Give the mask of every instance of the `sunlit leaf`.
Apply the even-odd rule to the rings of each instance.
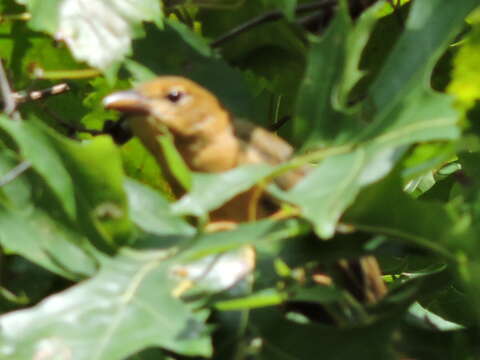
[[[84,61],[95,67],[105,69],[114,63],[123,59],[130,51],[131,39],[137,35],[138,27],[142,21],[155,21],[159,23],[163,16],[160,3],[154,0],[143,0],[139,1],[119,0],[112,1],[98,0],[58,0],[48,3],[48,6],[37,0],[30,0],[26,4],[32,15],[31,26],[36,30],[46,31],[53,35],[57,38],[66,42],[76,59]]]

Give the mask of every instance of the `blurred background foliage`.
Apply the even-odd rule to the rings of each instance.
[[[0,0],[0,57],[12,90],[25,93],[68,82],[69,92],[19,104],[16,114],[0,114],[0,359],[178,359],[196,357],[219,359],[477,359],[480,355],[478,345],[480,318],[480,181],[480,106],[480,11],[475,0],[384,1],[362,0],[77,0]],[[125,89],[164,73],[189,77],[214,92],[232,114],[278,132],[298,149],[290,166],[315,165],[315,170],[290,192],[271,188],[272,195],[285,202],[286,211],[297,208],[299,216],[285,220],[269,219],[241,225],[232,231],[210,234],[202,230],[209,212],[251,185],[268,178],[276,168],[244,167],[222,175],[192,174],[192,191],[182,200],[174,199],[158,165],[138,140],[118,141],[122,118],[102,106],[101,100],[114,90]],[[369,254],[377,256],[390,291],[382,302],[366,305],[351,296],[340,283],[320,286],[310,280],[319,266],[333,274],[338,259],[350,259]],[[252,259],[249,245],[256,248],[256,259]]]

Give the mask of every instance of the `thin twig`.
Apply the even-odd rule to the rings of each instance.
[[[70,90],[70,88],[67,83],[61,83],[51,87],[39,90],[27,91],[21,90],[23,91],[13,92],[11,94],[15,103],[15,109],[19,105],[24,103],[44,99],[50,96],[58,95],[66,92]],[[3,100],[0,100],[0,107],[4,106]]]
[[[29,161],[24,161],[22,162],[7,173],[1,178],[0,179],[0,187],[2,187],[8,184],[14,180],[23,173],[29,169],[32,165]]]
[[[284,17],[284,12],[278,10],[274,10],[254,18],[234,28],[219,38],[215,40],[210,44],[212,48],[218,47],[227,41],[250,29],[262,24],[278,20]],[[295,10],[295,14],[317,10],[329,6],[336,4],[337,0],[324,0],[311,3],[299,5]]]
[[[69,84],[65,83],[61,83],[51,87],[43,89],[26,92],[21,91],[13,93],[12,95],[14,99],[16,104],[19,104],[27,102],[32,101],[43,99],[50,96],[57,95],[64,93],[70,90]]]
[[[18,115],[15,113],[15,109],[16,105],[14,96],[9,83],[3,64],[3,60],[0,59],[0,87],[4,106],[3,110],[6,115],[16,120],[20,119]]]

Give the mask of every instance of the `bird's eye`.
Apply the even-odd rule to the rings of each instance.
[[[184,95],[185,94],[181,91],[177,90],[171,90],[166,96],[167,99],[173,103],[177,103]]]

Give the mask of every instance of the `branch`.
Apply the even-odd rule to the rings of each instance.
[[[70,90],[69,84],[65,83],[61,83],[51,87],[39,90],[32,91],[28,92],[18,92],[12,93],[16,105],[31,101],[39,100],[44,99],[50,96],[57,95],[64,93]]]
[[[250,20],[234,28],[222,36],[215,40],[210,44],[212,48],[220,47],[219,46],[242,33],[247,31],[259,25],[269,22],[275,21],[284,18],[284,13],[279,10],[275,10],[266,13]],[[336,4],[337,0],[322,0],[312,3],[304,4],[297,6],[295,10],[295,14],[300,14],[306,12],[322,9],[329,6]]]
[[[16,104],[13,92],[12,92],[3,64],[3,60],[0,59],[0,88],[4,105],[3,110],[6,115],[16,120],[20,119],[19,115],[15,112]]]

